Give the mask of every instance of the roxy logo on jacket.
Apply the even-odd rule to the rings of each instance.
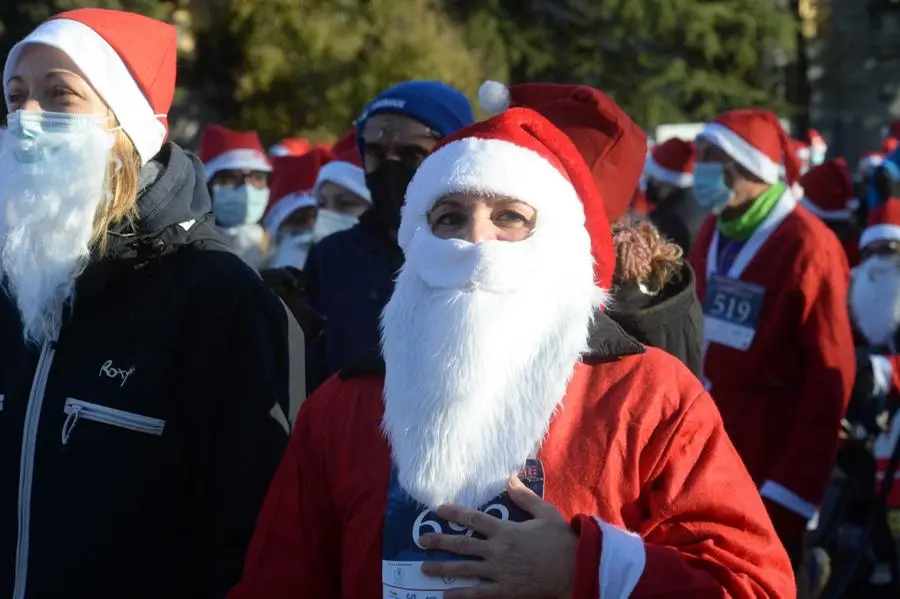
[[[100,369],[99,376],[103,377],[103,376],[120,381],[120,388],[124,387],[124,386],[131,375],[135,372],[136,368],[134,365],[127,369],[114,367],[112,360],[107,360],[102,365]]]

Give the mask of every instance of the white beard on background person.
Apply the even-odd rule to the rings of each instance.
[[[503,491],[509,479],[538,447],[563,396],[577,361],[587,346],[590,325],[598,307],[605,301],[605,293],[594,286],[589,235],[569,232],[565,241],[538,228],[529,238],[516,242],[491,241],[474,245],[464,241],[438,239],[425,227],[414,234],[393,294],[382,315],[382,345],[386,365],[384,430],[390,443],[400,485],[417,501],[432,508],[447,502],[477,508]]]
[[[863,334],[871,345],[878,347],[889,347],[900,323],[900,255],[884,256],[875,255],[868,258],[854,270],[850,293],[850,304],[852,316],[857,329]]]
[[[73,299],[76,278],[82,273],[89,260],[91,238],[97,209],[106,196],[106,181],[114,135],[95,125],[76,133],[44,133],[32,139],[22,139],[13,127],[3,131],[0,140],[0,269],[6,293],[15,301],[22,321],[24,339],[39,344],[57,337],[66,307]]]

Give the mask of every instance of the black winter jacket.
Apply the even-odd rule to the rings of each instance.
[[[40,348],[23,344],[19,314],[10,298],[0,290],[0,595],[20,599],[135,599],[222,598],[240,576],[243,556],[268,485],[287,443],[287,407],[298,388],[291,375],[301,357],[292,360],[289,347],[302,345],[299,330],[278,299],[264,287],[257,274],[226,249],[213,223],[201,164],[171,143],[141,172],[140,218],[135,229],[110,234],[110,251],[90,264],[76,284],[76,300],[57,340]]]
[[[614,290],[614,301],[610,314],[611,318],[629,334],[642,343],[663,350],[677,358],[699,378],[702,368],[703,322],[702,307],[696,295],[694,270],[684,261],[680,278],[671,282],[656,296],[649,296],[642,293],[636,285],[624,285]]]

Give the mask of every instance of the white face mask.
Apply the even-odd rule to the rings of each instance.
[[[314,235],[312,231],[304,231],[299,233],[283,238],[278,244],[275,254],[271,259],[268,266],[271,268],[280,268],[290,266],[301,270],[304,268],[307,256],[313,242]]]
[[[72,299],[76,279],[88,264],[94,219],[98,208],[110,194],[106,184],[114,135],[103,126],[107,118],[94,115],[18,111],[8,116],[9,127],[0,136],[0,268],[7,288],[19,308],[25,339],[40,343],[58,336],[66,303]]]
[[[316,222],[313,231],[313,237],[316,242],[334,233],[349,229],[358,223],[358,217],[323,208],[318,210]]]

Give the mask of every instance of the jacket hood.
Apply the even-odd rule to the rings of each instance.
[[[100,261],[135,258],[139,254],[145,254],[148,258],[175,250],[181,246],[213,243],[226,250],[228,243],[215,226],[211,209],[212,203],[205,181],[202,163],[194,156],[173,143],[168,143],[158,155],[142,168],[140,175],[137,204],[138,208],[138,219],[132,224],[125,223],[108,233],[109,249]]]
[[[139,217],[132,223],[124,222],[107,233],[108,249],[102,256],[95,256],[77,282],[78,302],[87,301],[101,293],[110,279],[123,269],[139,268],[148,262],[189,246],[199,249],[229,251],[228,242],[214,224],[209,193],[204,178],[203,166],[197,158],[173,143],[168,143],[157,156],[145,165],[140,172],[137,203]]]
[[[624,285],[615,290],[614,301],[611,311],[612,318],[635,338],[642,340],[652,336],[654,332],[667,325],[671,327],[681,322],[688,314],[695,302],[696,297],[695,282],[695,274],[691,266],[685,261],[680,272],[680,277],[666,285],[660,293],[654,296],[649,296],[641,292],[636,285],[630,284]]]

